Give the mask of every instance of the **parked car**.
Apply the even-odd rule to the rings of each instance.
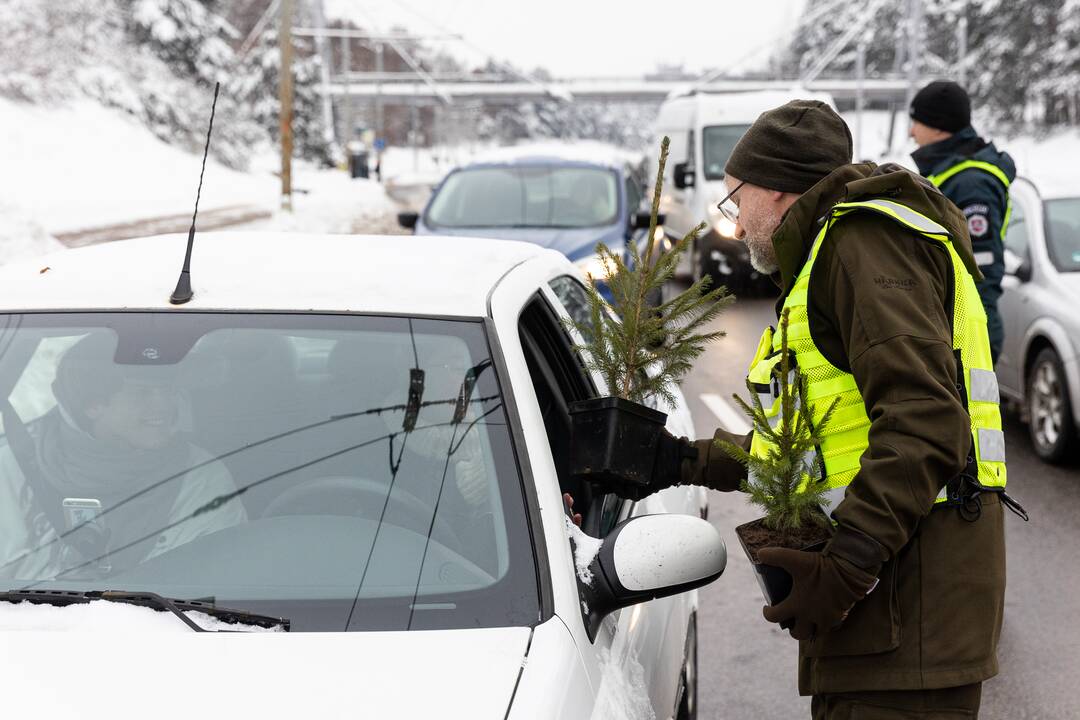
[[[1080,192],[1074,190],[1047,190],[1043,195],[1030,180],[1019,178],[1010,188],[1012,212],[1005,239],[1005,274],[999,308],[1005,328],[1005,340],[996,369],[1003,396],[1020,404],[1036,453],[1045,460],[1057,463],[1076,451],[1080,419],[1080,317],[1074,308],[1080,303]]]
[[[487,237],[528,242],[560,251],[589,276],[603,282],[613,270],[602,263],[594,251],[599,241],[628,260],[630,243],[637,242],[642,248],[650,217],[641,207],[644,195],[640,157],[591,144],[537,144],[500,149],[451,171],[436,187],[422,213],[400,212],[399,223],[419,235]]]
[[[681,237],[703,220],[709,224],[705,232],[687,256],[680,270],[682,275],[696,279],[710,274],[716,284],[723,284],[735,292],[761,288],[774,291],[771,281],[752,268],[745,243],[734,239],[735,226],[718,211],[717,204],[727,193],[724,183],[724,167],[735,145],[761,113],[795,99],[821,100],[834,106],[832,98],[826,94],[793,90],[789,92],[766,91],[729,94],[711,94],[698,92],[672,95],[661,106],[653,129],[657,140],[666,134],[670,139],[670,151],[665,173],[665,189],[660,210],[665,216],[665,231],[672,236]],[[652,157],[648,176],[655,176],[657,159]]]
[[[582,275],[562,254],[526,242],[418,237],[404,254],[400,238],[208,233],[195,238],[192,301],[178,308],[168,301],[185,249],[185,237],[167,236],[88,247],[2,268],[0,379],[4,433],[0,447],[0,591],[0,665],[8,710],[45,717],[197,717],[589,718],[629,704],[659,717],[695,716],[698,588],[723,572],[726,554],[700,488],[676,486],[634,504],[577,484],[567,473],[570,402],[606,392],[602,378],[584,370],[563,320],[584,307]],[[661,404],[673,433],[695,435],[681,395],[675,407]],[[252,636],[182,637],[185,628],[277,631]],[[569,522],[564,491],[584,515],[583,532]],[[146,631],[146,617],[179,632]],[[199,682],[177,693],[196,667]]]

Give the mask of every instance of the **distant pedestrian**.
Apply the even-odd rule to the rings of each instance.
[[[971,124],[971,101],[965,90],[953,81],[934,81],[917,93],[910,108],[911,126],[910,135],[920,147],[911,155],[920,172],[964,213],[977,264],[983,276],[976,284],[986,314],[992,357],[996,365],[1004,339],[1004,329],[997,307],[1004,271],[1003,242],[1010,216],[1009,186],[1017,174],[1013,159],[979,136]]]

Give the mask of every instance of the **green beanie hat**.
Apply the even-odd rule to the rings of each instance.
[[[768,189],[801,194],[838,168],[852,162],[852,136],[845,122],[830,106],[820,101],[795,100],[761,114],[736,145],[725,167],[725,172],[743,181]]]

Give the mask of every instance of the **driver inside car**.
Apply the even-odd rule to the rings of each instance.
[[[247,516],[225,464],[190,443],[179,431],[179,395],[175,385],[177,366],[118,365],[113,361],[118,341],[112,333],[96,331],[81,338],[60,357],[52,387],[57,404],[52,410],[22,429],[29,441],[12,447],[13,428],[5,428],[6,442],[0,446],[0,576],[30,580],[96,578],[125,569],[212,532],[244,522]]]

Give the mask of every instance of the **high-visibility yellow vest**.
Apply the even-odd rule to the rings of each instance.
[[[962,171],[970,169],[978,169],[990,174],[1003,184],[1006,194],[1006,209],[1000,232],[1000,238],[1004,240],[1007,228],[1011,218],[1011,199],[1009,192],[1011,182],[1008,177],[1001,169],[989,162],[974,160],[965,160],[941,172],[927,177],[934,186],[939,188],[948,180]]]
[[[859,471],[861,457],[868,447],[869,416],[853,376],[830,363],[816,346],[810,332],[807,310],[807,294],[816,259],[830,228],[848,214],[859,212],[875,212],[946,248],[952,262],[954,277],[953,346],[958,362],[958,384],[971,421],[972,445],[966,474],[982,488],[1003,490],[1006,483],[1005,449],[999,407],[998,383],[993,370],[984,310],[971,275],[953,247],[947,229],[935,221],[896,202],[880,199],[836,204],[816,238],[811,251],[782,307],[789,312],[788,336],[789,356],[795,356],[789,382],[795,382],[795,371],[807,379],[807,403],[811,406],[813,422],[817,424],[836,398],[839,404],[820,433],[822,440],[816,451],[818,462],[805,462],[807,468],[824,467],[824,478],[804,473],[803,483],[818,482],[826,483],[825,509],[828,514],[843,498],[844,492]],[[747,376],[774,428],[782,420],[777,375],[781,359],[781,334],[770,327],[765,331]],[[754,433],[750,453],[764,458],[774,446],[762,433]],[[937,496],[936,503],[948,500],[947,487]]]

